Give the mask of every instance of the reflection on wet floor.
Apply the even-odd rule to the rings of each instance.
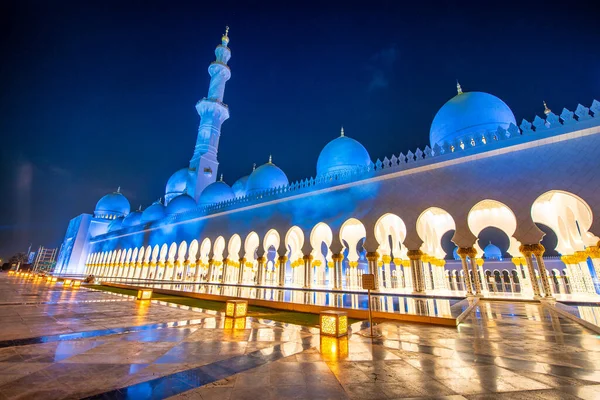
[[[50,333],[66,326],[84,328],[92,322],[102,326],[111,325],[125,329],[116,333],[0,348],[0,398],[54,399],[71,398],[163,398],[171,396],[188,399],[374,399],[447,397],[453,399],[600,399],[600,339],[581,326],[537,304],[481,301],[458,328],[396,322],[380,323],[376,329],[384,335],[373,341],[355,334],[339,339],[320,337],[318,329],[251,318],[246,319],[243,329],[237,329],[219,313],[183,306],[166,306],[157,302],[141,304],[133,301],[107,302],[83,302],[87,300],[115,299],[119,296],[83,288],[65,297],[63,303],[20,306],[0,305],[0,329],[0,338],[26,338],[41,325]],[[54,295],[47,288],[7,279],[0,273],[0,298],[10,298],[12,293],[35,294],[42,300]],[[352,332],[368,328],[365,322],[352,325]],[[128,331],[129,326],[142,329]]]
[[[368,294],[316,291],[293,289],[261,288],[242,286],[203,284],[174,284],[139,282],[140,286],[186,292],[272,301],[309,305],[368,310]],[[458,313],[451,308],[462,299],[453,299],[418,297],[395,295],[378,295],[372,294],[373,310],[378,311],[403,314],[408,314],[437,317],[456,317]]]

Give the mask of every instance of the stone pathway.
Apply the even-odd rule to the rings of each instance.
[[[0,399],[126,398],[235,399],[383,399],[406,398],[486,399],[600,399],[600,337],[536,304],[481,301],[473,313],[457,328],[389,322],[378,325],[384,338],[372,341],[354,333],[346,342],[320,338],[317,329],[248,318],[244,330],[225,329],[225,319],[219,313],[153,303],[146,305],[112,294],[84,289],[63,291],[60,285],[50,287],[0,275],[0,343]],[[15,293],[22,298],[37,297],[39,304],[13,305]],[[87,331],[87,337],[58,339],[56,335],[77,333]],[[36,340],[33,344],[12,345],[7,341],[23,339]],[[355,323],[354,332],[365,327]],[[46,335],[55,339],[44,343]]]

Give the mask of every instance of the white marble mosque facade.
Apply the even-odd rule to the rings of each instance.
[[[211,80],[209,95],[197,105],[201,119],[198,137],[190,167],[176,172],[166,185],[166,205],[158,201],[143,211],[129,211],[129,204],[121,193],[109,194],[99,201],[93,217],[85,213],[71,221],[56,270],[66,274],[92,274],[106,280],[123,278],[246,285],[359,290],[361,273],[376,273],[379,290],[434,294],[458,291],[481,296],[497,290],[516,292],[535,297],[551,297],[559,293],[595,297],[600,271],[600,217],[600,179],[600,103],[594,100],[589,109],[580,105],[574,112],[564,109],[558,117],[544,105],[544,118],[536,116],[531,124],[524,119],[517,128],[513,113],[500,99],[482,92],[463,92],[458,84],[458,94],[442,107],[431,127],[431,146],[372,161],[363,146],[343,133],[324,148],[317,163],[317,177],[292,183],[271,160],[231,186],[216,180],[218,165],[216,156],[222,124],[230,115],[223,101],[225,82],[230,78],[227,32],[216,51],[217,60],[209,68]],[[477,243],[481,232],[487,227],[498,228],[509,238],[508,260],[489,260]],[[557,235],[557,251],[563,257],[544,258],[544,247],[540,243],[544,235],[536,224],[544,224]],[[458,247],[458,262],[442,249],[442,236],[453,230],[452,242]]]

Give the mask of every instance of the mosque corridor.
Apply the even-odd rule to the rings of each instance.
[[[319,336],[319,329],[247,317],[245,329],[227,329],[221,313],[183,306],[135,302],[130,297],[85,289],[63,289],[61,284],[35,283],[0,275],[0,399],[153,398],[208,399],[385,399],[404,398],[489,399],[600,399],[600,338],[579,325],[558,315],[540,304],[481,301],[458,328],[383,321],[377,327],[383,337],[372,341],[358,334],[367,324],[356,323],[348,340],[329,341]]]

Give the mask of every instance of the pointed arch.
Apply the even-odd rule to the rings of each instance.
[[[357,250],[357,246],[360,240],[366,237],[366,229],[362,222],[355,218],[350,218],[344,222],[341,227],[339,237],[342,244],[347,243],[348,247],[348,261],[353,262],[357,262],[359,258],[359,254]]]
[[[374,232],[375,238],[379,246],[377,250],[380,255],[385,255],[390,256],[393,252],[395,257],[402,257],[401,252],[401,246],[406,238],[407,232],[406,226],[403,220],[398,215],[390,213],[386,213],[378,219],[375,225]],[[390,237],[391,239],[391,246],[390,243]]]
[[[471,208],[468,214],[467,221],[469,228],[474,236],[478,237],[482,230],[487,227],[494,227],[500,229],[509,237],[510,243],[508,251],[511,255],[516,256],[520,255],[519,248],[520,244],[513,236],[517,228],[517,221],[514,212],[505,204],[495,200],[489,199],[481,201]],[[476,242],[474,246],[477,251],[477,257],[481,257],[484,253]]]
[[[452,216],[446,210],[436,207],[431,207],[422,212],[417,220],[416,227],[417,233],[423,242],[421,249],[424,253],[429,254],[439,259],[444,259],[446,254],[442,246],[442,238],[445,233],[456,229],[456,225]]]

